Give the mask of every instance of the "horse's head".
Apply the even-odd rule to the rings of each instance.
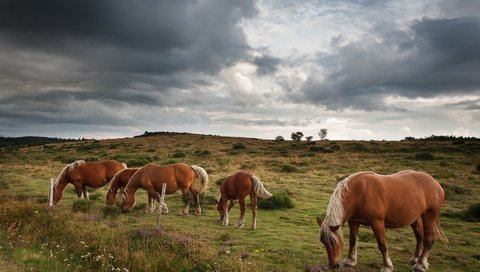
[[[125,188],[122,194],[121,203],[122,212],[127,212],[136,204],[135,200],[134,195],[127,190],[127,188]]]
[[[116,192],[111,188],[110,187],[106,196],[106,204],[110,206],[115,204],[116,196]]]
[[[223,201],[221,197],[220,200],[216,200],[217,206],[217,210],[219,213],[219,221],[222,221],[224,219],[225,215],[225,210],[223,208],[223,203],[222,205]]]
[[[317,222],[320,227],[319,239],[321,243],[325,246],[327,253],[328,260],[328,264],[331,269],[339,267],[339,265],[341,258],[343,244],[343,240],[340,228],[340,225],[336,226],[327,226],[326,224],[322,224],[322,219],[319,217],[317,217]]]

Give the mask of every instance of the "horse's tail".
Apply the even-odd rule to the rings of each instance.
[[[269,198],[273,196],[272,194],[265,189],[263,184],[259,179],[259,178],[255,176],[251,176],[251,179],[253,183],[253,189],[257,196],[261,198]]]
[[[202,193],[206,191],[207,187],[208,187],[209,179],[207,172],[202,167],[195,165],[191,165],[192,171],[193,169],[195,173],[196,181],[200,181],[200,186],[197,185],[196,188],[197,186],[198,193]],[[197,184],[197,182],[194,183]]]
[[[438,221],[437,221],[435,225],[434,232],[434,236],[435,240],[439,240],[441,242],[446,245],[449,245],[449,241],[448,239],[441,228]]]

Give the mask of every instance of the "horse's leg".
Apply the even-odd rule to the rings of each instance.
[[[385,226],[383,221],[379,222],[374,222],[372,225],[372,229],[376,238],[377,244],[382,254],[383,258],[383,265],[381,271],[382,272],[389,272],[393,271],[393,264],[389,256],[388,251],[387,243]]]
[[[148,192],[148,196],[149,210],[148,208],[149,213],[153,213],[153,212],[155,209],[155,203],[156,197],[153,196],[149,193]]]
[[[89,200],[89,196],[88,193],[87,188],[84,184],[82,187],[82,191],[81,189],[84,198],[88,200]]]
[[[230,200],[229,203],[228,207],[228,211],[230,211],[230,209],[234,206],[236,202],[234,200]]]
[[[196,215],[201,215],[202,209],[201,211],[200,202],[200,195],[193,187],[190,187],[190,192],[191,192],[194,199],[195,205],[195,209]]]
[[[222,203],[222,208],[224,213],[222,214],[224,214],[223,223],[224,226],[228,226],[229,222],[229,213],[228,215],[229,209],[227,209],[227,206],[228,200],[224,200]]]
[[[347,258],[343,261],[343,264],[347,266],[352,266],[350,267],[356,266],[357,262],[357,255],[356,244],[360,225],[359,223],[351,221],[348,222],[350,232],[349,235],[349,249]]]
[[[420,217],[419,219],[412,224],[411,225],[412,228],[416,239],[416,246],[415,251],[413,255],[410,260],[410,264],[414,265],[415,264],[416,264],[422,252],[423,248],[423,225]]]
[[[236,226],[240,228],[244,226],[245,220],[245,197],[241,197],[239,198],[240,212],[241,212],[239,220]]]
[[[183,215],[184,215],[188,214],[189,210],[189,205],[190,197],[189,190],[185,188],[186,189],[182,189],[183,200],[184,202],[184,206],[181,211]]]
[[[433,213],[430,213],[422,215],[423,231],[423,250],[417,262],[412,269],[415,271],[427,271],[429,266],[428,259],[432,246],[434,242],[434,231],[436,224],[437,219],[439,214]]]
[[[74,186],[77,194],[77,197],[81,199],[82,197],[83,199],[83,190],[82,186],[77,183],[73,183]]]
[[[251,201],[253,218],[252,229],[255,230],[256,228],[256,223],[257,207],[257,195],[253,195],[255,196],[251,196]]]

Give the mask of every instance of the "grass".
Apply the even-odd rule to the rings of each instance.
[[[447,196],[440,221],[443,229],[450,241],[450,248],[435,242],[430,259],[431,271],[473,271],[479,267],[480,229],[474,219],[478,212],[478,196],[480,192],[480,179],[478,173],[478,143],[456,144],[451,142],[379,141],[318,141],[314,143],[284,141],[280,142],[253,139],[186,134],[160,134],[152,137],[50,144],[42,150],[41,146],[0,148],[0,259],[5,260],[6,271],[113,271],[185,271],[322,271],[327,262],[325,251],[318,241],[318,227],[315,220],[316,215],[324,215],[329,198],[338,180],[358,171],[373,171],[384,174],[406,169],[425,171],[437,178],[444,188]],[[117,159],[131,166],[152,162],[164,164],[174,162],[200,165],[208,170],[211,182],[208,190],[202,200],[202,216],[195,216],[192,204],[189,215],[183,216],[178,213],[183,205],[180,193],[166,196],[166,200],[170,213],[162,216],[160,232],[155,229],[156,211],[153,215],[147,212],[147,197],[144,190],[136,192],[137,207],[125,215],[116,207],[105,207],[106,186],[92,191],[88,203],[78,200],[71,184],[67,186],[61,203],[53,209],[46,208],[50,177],[55,177],[67,162],[91,157],[99,159]],[[253,218],[249,207],[246,213],[246,228],[235,228],[240,213],[238,203],[230,212],[230,226],[222,226],[218,221],[215,200],[219,195],[219,185],[223,178],[242,169],[250,170],[261,179],[267,190],[277,195],[279,191],[295,200],[293,209],[258,209],[257,230],[248,229]],[[388,230],[389,252],[397,271],[410,271],[408,260],[414,248],[415,239],[410,228]],[[371,231],[367,226],[360,229],[357,271],[380,271],[381,257]],[[422,153],[435,154],[434,159],[420,159],[415,156]],[[341,229],[348,238],[348,226]],[[345,258],[348,248],[344,246],[343,253]],[[78,208],[81,212],[73,212],[74,206]],[[182,157],[177,152],[188,154]]]

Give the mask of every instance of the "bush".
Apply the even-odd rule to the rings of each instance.
[[[152,162],[153,161],[151,157],[149,156],[145,156],[139,155],[141,156],[137,156],[130,158],[124,162],[129,166],[127,167],[140,167]]]
[[[480,221],[480,202],[478,203],[471,204],[466,212],[466,218],[469,220],[476,221]]]
[[[422,152],[424,153],[419,153],[415,154],[415,159],[420,160],[426,161],[429,160],[434,160],[434,156],[432,154],[427,152]]]
[[[480,172],[480,164],[479,162],[476,166],[476,171]]]
[[[89,195],[89,199],[94,201],[102,198],[102,194],[97,192],[95,193],[93,193]]]
[[[91,211],[92,205],[91,201],[83,199],[79,199],[81,200],[77,200],[73,203],[72,208],[73,212],[76,212],[87,213]]]
[[[0,180],[0,190],[7,190],[9,188],[9,184],[5,181],[4,180]]]
[[[311,146],[309,149],[310,151],[315,152],[324,152],[325,150],[326,149],[320,146]]]
[[[212,153],[208,150],[195,150],[194,153],[194,155],[201,157],[208,157],[212,155]]]
[[[240,143],[236,143],[234,144],[233,145],[233,149],[245,149],[246,147],[244,144]]]
[[[180,151],[176,152],[171,156],[174,158],[183,158],[187,156],[188,155],[184,152]]]
[[[290,173],[297,172],[298,170],[298,168],[292,165],[284,165],[281,167],[281,171],[286,173]]]
[[[221,186],[223,183],[225,179],[226,178],[219,178],[219,179],[215,181],[215,185],[216,184],[219,186]]]
[[[293,201],[287,193],[283,192],[274,192],[272,197],[268,199],[258,199],[258,207],[265,209],[277,209],[294,208],[295,206],[294,202]]]

